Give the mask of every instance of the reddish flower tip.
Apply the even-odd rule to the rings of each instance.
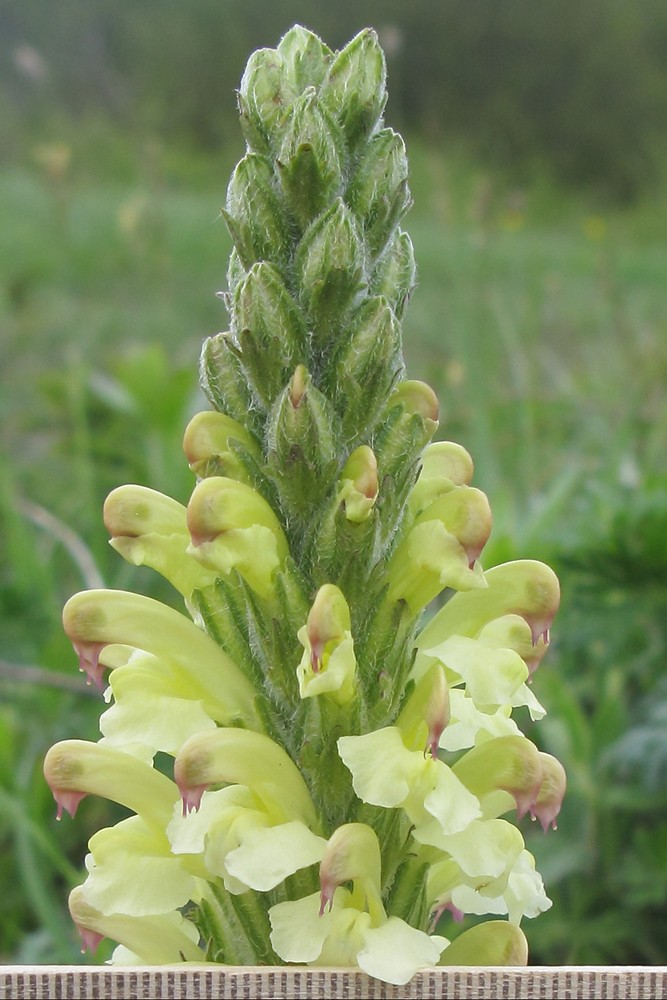
[[[106,642],[97,642],[77,641],[73,640],[72,644],[75,651],[79,657],[80,671],[86,673],[87,677],[87,684],[94,682],[101,692],[103,689],[103,676],[106,665],[100,664],[99,659],[101,652],[107,644]]]
[[[83,944],[81,951],[84,955],[87,949],[93,954],[95,953],[99,945],[103,939],[104,935],[84,927],[76,923],[74,923],[81,937]]]
[[[328,904],[330,912],[333,906],[333,898],[336,887],[334,884],[323,884],[322,887],[319,914],[320,918],[323,915]]]
[[[191,811],[198,812],[201,804],[201,801],[204,791],[210,786],[207,784],[191,787],[177,782],[183,805],[182,813],[183,817],[187,817]]]
[[[53,795],[58,807],[56,820],[60,821],[62,817],[63,809],[73,818],[74,818],[80,802],[88,793],[71,790],[65,790],[52,788]]]

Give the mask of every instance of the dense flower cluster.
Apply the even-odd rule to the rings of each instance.
[[[70,910],[87,946],[106,936],[119,943],[113,961],[125,963],[221,962],[235,964],[295,962],[358,967],[387,982],[403,984],[421,967],[437,964],[525,964],[528,950],[519,923],[551,905],[519,829],[504,817],[512,811],[554,826],[566,785],[562,766],[523,736],[511,715],[523,706],[535,721],[545,714],[528,684],[544,653],[560,593],[554,573],[540,562],[516,561],[483,571],[480,557],[492,525],[487,498],[471,485],[471,457],[457,443],[429,443],[437,427],[438,403],[429,386],[403,378],[399,322],[414,283],[413,248],[397,223],[410,205],[403,140],[382,124],[385,63],[373,32],[364,31],[339,53],[331,53],[317,37],[296,26],[275,49],[253,54],[241,84],[239,109],[249,148],[230,181],[225,217],[235,244],[228,275],[231,331],[206,341],[201,381],[215,409],[196,415],[185,432],[184,450],[197,479],[188,507],[142,486],[122,486],[108,497],[103,514],[114,548],[129,562],[158,570],[183,596],[190,618],[147,597],[107,589],[76,594],[64,608],[64,626],[90,679],[107,691],[99,743],[67,740],[49,750],[44,771],[60,808],[73,814],[85,794],[103,795],[135,814],[91,837],[86,880],[70,896]],[[432,932],[446,910],[452,931],[465,914],[505,916],[473,926],[449,940]],[[441,593],[447,600],[420,631],[421,611]],[[173,756],[173,779],[153,766],[156,753]]]

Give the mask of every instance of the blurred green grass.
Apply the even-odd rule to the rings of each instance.
[[[564,608],[555,624],[553,649],[534,683],[550,711],[542,746],[562,758],[571,777],[560,833],[529,840],[557,905],[527,929],[535,962],[636,963],[663,961],[667,937],[667,765],[665,658],[667,646],[667,380],[665,203],[656,201],[600,212],[599,204],[552,187],[542,178],[519,190],[453,151],[408,140],[415,206],[406,222],[416,247],[420,281],[405,321],[405,352],[410,375],[433,383],[443,404],[440,437],[462,441],[474,455],[477,485],[488,491],[496,521],[485,564],[521,556],[554,562],[564,582]],[[196,385],[196,362],[202,337],[224,328],[226,317],[220,299],[230,242],[218,213],[229,171],[241,149],[227,149],[220,160],[174,152],[155,143],[116,155],[128,164],[123,184],[95,175],[78,149],[56,143],[34,148],[29,166],[0,173],[1,370],[0,509],[3,544],[0,554],[0,882],[6,889],[0,911],[0,956],[3,961],[75,961],[78,947],[64,911],[67,886],[76,882],[88,835],[116,815],[106,803],[86,799],[75,824],[55,825],[49,791],[41,777],[41,758],[52,741],[71,736],[95,739],[99,705],[77,681],[75,658],[59,626],[60,609],[70,593],[98,582],[175,599],[150,572],[127,566],[107,546],[100,513],[106,493],[123,482],[141,482],[185,500],[193,483],[179,446],[185,421],[204,403]]]

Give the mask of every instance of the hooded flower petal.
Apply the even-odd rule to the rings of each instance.
[[[128,592],[111,590],[92,590],[76,594],[67,603],[63,612],[64,627],[87,670],[95,670],[102,649],[109,644],[123,644],[149,652],[207,691],[211,700],[226,708],[226,723],[240,718],[252,727],[261,728],[254,706],[255,690],[236,665],[209,635],[182,614],[153,599]]]
[[[259,493],[246,484],[224,477],[212,477],[201,481],[194,489],[187,508],[187,521],[192,543],[188,551],[209,568],[227,574],[235,568],[261,597],[268,600],[273,596],[274,578],[289,552],[284,534],[274,511]]]
[[[524,934],[518,926],[507,921],[484,921],[468,929],[458,936],[443,953],[438,964],[449,966],[510,966],[519,967],[528,965],[528,945]]]
[[[417,646],[420,651],[434,647],[453,635],[477,637],[482,629],[495,619],[505,615],[519,615],[529,624],[533,644],[546,637],[559,604],[560,594],[558,579],[552,570],[544,564],[533,560],[519,560],[495,566],[484,573],[487,588],[455,594],[433,617],[417,638]]]
[[[172,813],[174,802],[178,800],[178,789],[174,783],[143,761],[116,748],[78,740],[68,740],[56,744],[48,751],[44,763],[44,774],[59,806],[59,817],[63,807],[73,816],[81,799],[89,794],[102,796],[125,806],[140,815],[148,826],[159,831],[164,829]]]
[[[108,496],[104,506],[104,523],[111,536],[110,544],[129,562],[135,565],[147,565],[163,575],[188,600],[193,590],[212,584],[216,576],[186,553],[190,540],[187,527],[186,508],[169,497],[142,486],[126,485],[116,489]]]
[[[176,911],[162,914],[140,917],[118,914],[104,915],[86,902],[81,887],[77,887],[70,892],[69,907],[72,918],[84,941],[84,949],[89,946],[93,952],[103,937],[107,937],[124,945],[130,953],[137,956],[143,964],[175,964],[187,961],[199,964],[205,960],[204,952],[198,947],[199,933],[193,924]]]
[[[225,783],[249,786],[275,823],[301,817],[309,826],[318,827],[318,819],[307,787],[301,774],[287,753],[267,736],[236,728],[226,728],[196,735],[186,742],[177,755],[174,767],[174,776],[182,795],[185,814],[189,809],[198,809],[203,790],[212,784]]]

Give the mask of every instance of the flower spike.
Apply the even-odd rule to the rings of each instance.
[[[229,315],[228,329],[204,340],[199,380],[212,409],[192,416],[182,442],[194,483],[188,506],[141,485],[120,486],[109,495],[103,512],[113,548],[130,563],[159,571],[184,598],[186,615],[145,596],[95,589],[69,599],[62,620],[90,682],[106,687],[100,744],[65,740],[47,753],[44,771],[62,813],[90,793],[105,796],[135,813],[90,837],[86,880],[70,897],[72,916],[91,950],[107,935],[118,941],[113,963],[211,962],[230,966],[288,963],[355,968],[397,987],[434,964],[525,964],[528,950],[519,923],[552,905],[515,821],[527,811],[545,827],[555,826],[565,789],[563,767],[521,735],[514,710],[525,707],[534,722],[545,714],[529,683],[544,653],[559,598],[558,580],[547,566],[528,559],[482,569],[492,518],[488,499],[473,483],[473,458],[456,442],[432,441],[440,423],[439,399],[429,384],[406,377],[401,323],[416,282],[415,253],[401,222],[412,201],[404,140],[383,122],[387,66],[376,33],[367,28],[336,52],[305,27],[296,24],[277,45],[250,56],[237,98],[247,149],[230,180],[222,214],[233,244],[222,299]],[[434,916],[452,924],[454,942],[432,933]],[[494,918],[462,931],[453,925],[470,915]],[[439,608],[423,627],[419,616],[440,595]]]

